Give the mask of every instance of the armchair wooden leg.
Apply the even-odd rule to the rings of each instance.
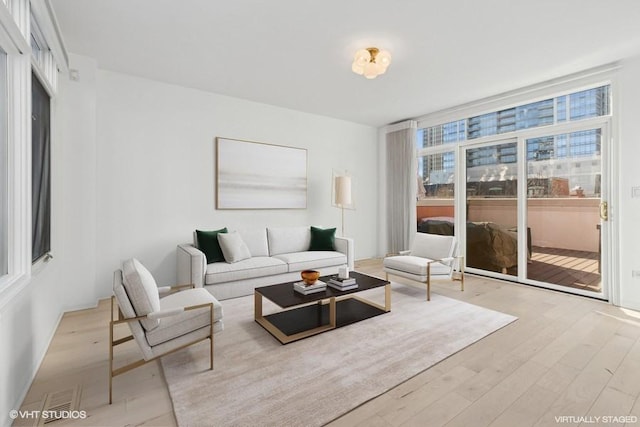
[[[112,404],[112,396],[113,374],[113,324],[114,323],[110,322],[110,327],[109,350],[109,404]]]
[[[213,371],[213,304],[209,305],[209,309],[211,312],[211,335],[209,338],[211,342],[211,345],[209,349],[210,352],[209,357],[210,363],[209,370]]]
[[[214,340],[213,333],[210,337],[210,370],[213,370],[214,362]]]
[[[464,257],[461,257],[460,264],[460,273],[461,287],[461,291],[464,291]]]
[[[427,289],[427,301],[430,301],[430,273],[431,265],[429,264],[427,264],[427,283],[426,281]]]
[[[112,295],[111,300],[111,317],[109,333],[109,404],[112,404],[112,396],[113,374],[113,338],[114,334],[113,331],[114,327],[113,322],[114,298]]]
[[[210,332],[210,370],[213,370],[214,362],[214,308],[212,303],[210,306],[211,323]]]

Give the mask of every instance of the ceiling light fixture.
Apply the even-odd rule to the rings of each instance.
[[[352,66],[352,71],[357,74],[362,75],[368,79],[374,79],[379,75],[384,74],[391,61],[391,56],[388,51],[379,49],[375,47],[370,47],[365,49],[361,49],[356,52]]]

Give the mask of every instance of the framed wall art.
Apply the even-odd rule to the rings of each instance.
[[[216,209],[305,209],[307,202],[307,149],[216,137]]]

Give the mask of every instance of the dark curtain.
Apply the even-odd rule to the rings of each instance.
[[[50,97],[36,76],[32,74],[32,261],[34,262],[49,252],[51,248],[51,197],[50,164],[51,141],[50,136]]]

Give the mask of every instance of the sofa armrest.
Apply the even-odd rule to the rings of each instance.
[[[346,255],[348,268],[353,271],[354,269],[354,243],[353,239],[344,237],[335,237],[335,246],[337,251],[342,253]]]
[[[207,264],[205,254],[191,244],[179,244],[177,247],[177,277],[178,283],[188,283],[192,284],[196,287],[203,287],[205,282],[205,276]]]

